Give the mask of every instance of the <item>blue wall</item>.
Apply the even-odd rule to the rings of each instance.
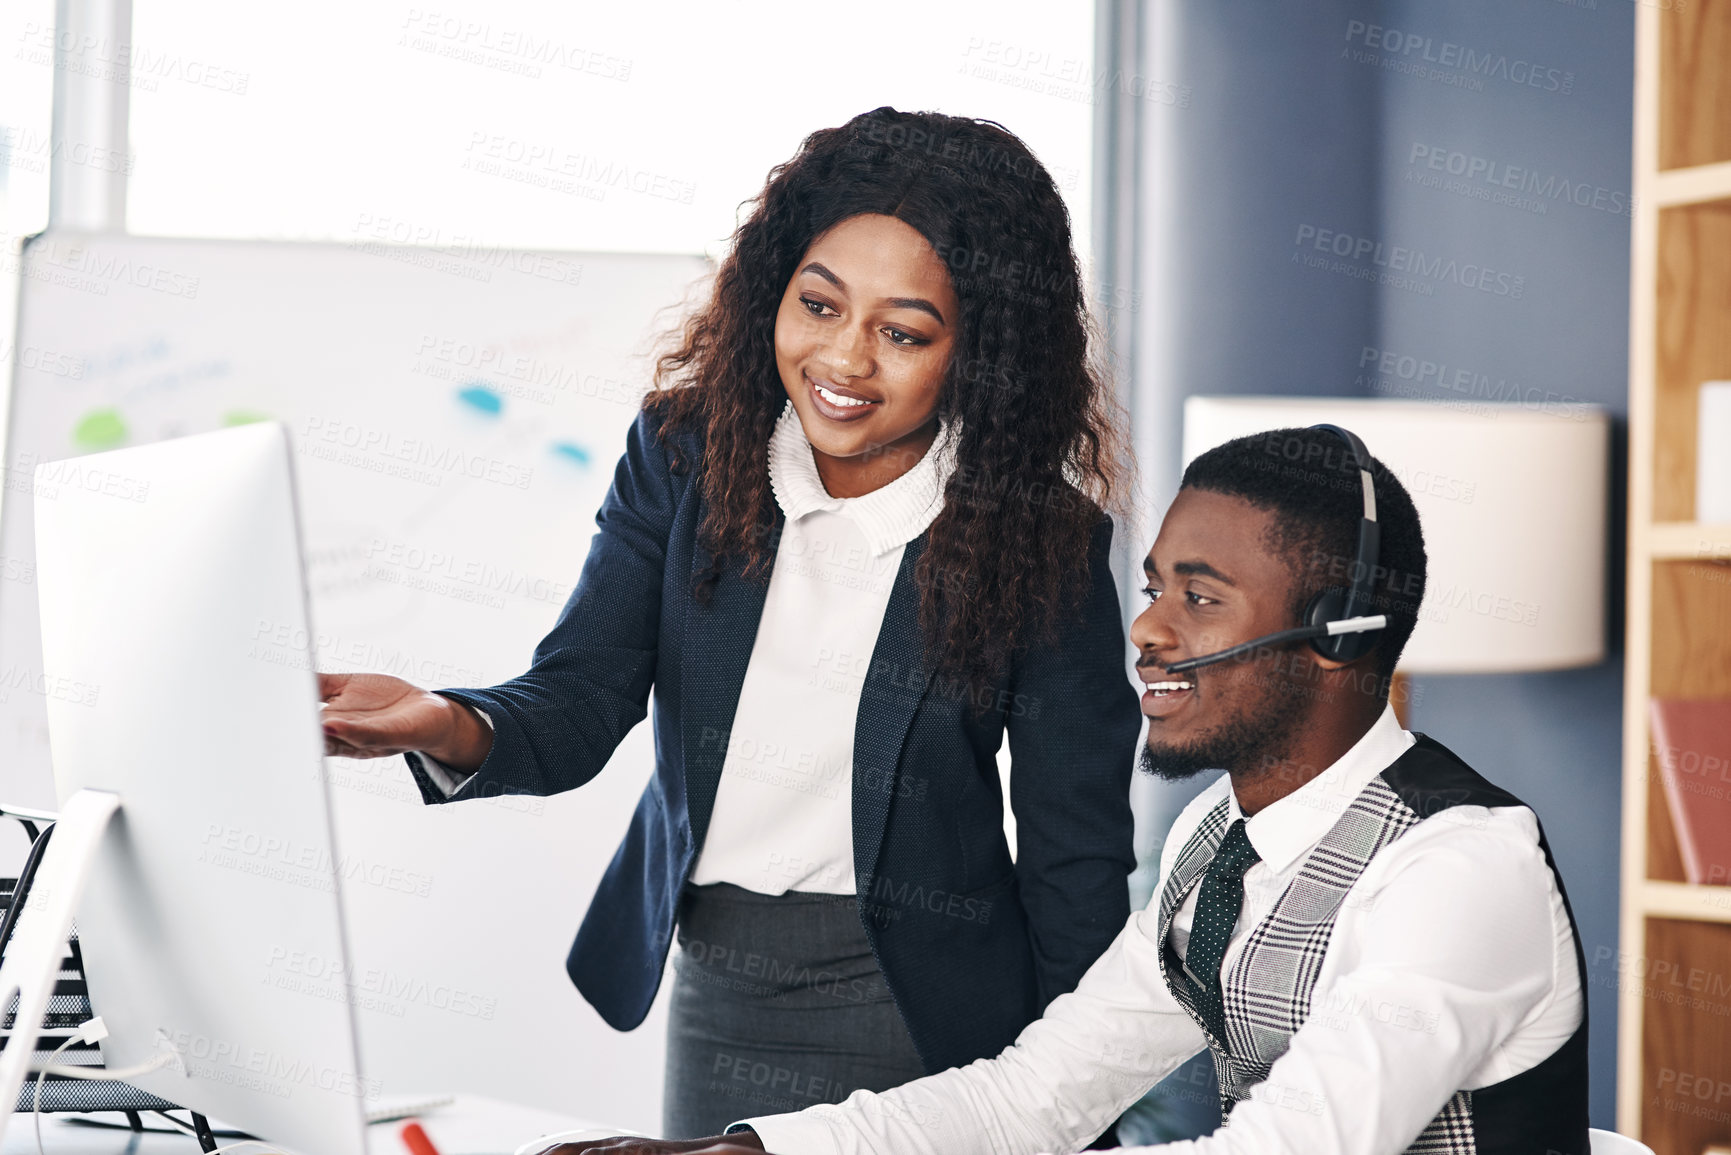
[[[1455,0],[1441,4],[1408,1],[1375,5],[1387,25],[1534,65],[1538,87],[1488,77],[1480,93],[1402,74],[1384,77],[1380,231],[1391,240],[1487,264],[1521,285],[1520,300],[1457,287],[1428,299],[1395,289],[1382,294],[1378,334],[1382,347],[1467,367],[1536,401],[1550,394],[1605,406],[1617,416],[1619,462],[1626,411],[1634,7],[1626,0],[1601,0],[1592,8],[1549,0]],[[1621,616],[1612,613],[1613,660],[1593,669],[1547,675],[1427,678],[1417,682],[1414,727],[1431,731],[1484,773],[1533,805],[1544,824],[1571,897],[1587,954],[1595,1126],[1614,1126],[1616,976],[1610,965],[1618,935],[1622,699]],[[1450,187],[1423,187],[1412,162],[1415,152],[1429,175],[1431,157],[1442,154],[1447,178],[1450,152],[1485,162],[1501,168],[1512,189],[1479,178]],[[1620,607],[1625,488],[1620,468],[1613,483],[1611,604]],[[1514,204],[1481,199],[1509,193]]]
[[[1146,50],[1155,77],[1190,88],[1190,107],[1148,109],[1144,176],[1148,211],[1139,277],[1153,306],[1138,323],[1134,409],[1152,511],[1162,510],[1176,483],[1181,401],[1188,393],[1378,394],[1454,398],[1433,379],[1376,374],[1374,350],[1472,369],[1504,397],[1567,399],[1605,405],[1621,420],[1626,410],[1633,37],[1631,0],[1479,0],[1282,4],[1264,0],[1154,0]],[[1615,975],[1594,953],[1617,944],[1622,666],[1620,652],[1599,667],[1551,675],[1426,677],[1416,684],[1412,721],[1532,805],[1544,824],[1570,894],[1587,951],[1594,1125],[1614,1125]],[[1302,263],[1310,229],[1327,229],[1491,269],[1482,283],[1388,284]],[[1606,511],[1612,530],[1611,639],[1620,645],[1622,506]],[[1191,790],[1154,789],[1145,825],[1162,830]],[[1461,66],[1468,54],[1491,63],[1481,72]],[[1612,493],[1623,492],[1620,443]]]

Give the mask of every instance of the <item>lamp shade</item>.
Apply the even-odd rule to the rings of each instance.
[[[1415,630],[1398,665],[1408,674],[1540,671],[1596,664],[1605,656],[1605,600],[1609,427],[1603,410],[1573,405],[1549,411],[1518,405],[1436,403],[1396,399],[1192,396],[1184,403],[1184,462],[1228,440],[1269,429],[1331,423],[1355,432],[1407,488],[1420,515],[1428,558],[1426,591]]]

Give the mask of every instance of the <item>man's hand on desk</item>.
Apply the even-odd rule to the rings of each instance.
[[[765,1155],[758,1135],[751,1131],[742,1131],[729,1135],[686,1140],[657,1140],[625,1136],[553,1146],[543,1151],[540,1155],[585,1155],[592,1152],[607,1155]]]

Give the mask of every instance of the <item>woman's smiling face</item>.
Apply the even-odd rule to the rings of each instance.
[[[911,468],[931,445],[936,433],[935,412],[956,339],[960,308],[946,267],[924,235],[897,218],[876,213],[849,217],[818,237],[804,255],[786,288],[776,317],[774,341],[778,373],[799,417],[827,489],[835,496],[854,496],[882,486]]]

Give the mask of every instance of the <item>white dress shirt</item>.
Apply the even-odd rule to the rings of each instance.
[[[808,441],[790,401],[774,428],[767,451],[773,497],[786,518],[760,622],[727,742],[722,774],[705,843],[689,881],[697,885],[725,882],[772,896],[792,890],[832,894],[855,894],[851,812],[855,724],[863,683],[906,544],[924,532],[941,512],[943,489],[954,467],[952,430],[945,426],[926,455],[907,473],[868,495],[836,499],[825,490]],[[468,776],[418,752],[424,771],[448,797]]]
[[[1309,1017],[1265,1080],[1211,1137],[1141,1149],[1173,1155],[1391,1155],[1403,1151],[1457,1090],[1489,1086],[1535,1066],[1569,1038],[1582,1019],[1582,990],[1569,922],[1530,809],[1458,806],[1427,817],[1378,853],[1346,896],[1314,988]],[[1190,804],[1174,824],[1162,852],[1160,887],[1071,993],[1060,997],[1001,1054],[875,1095],[867,1091],[795,1114],[745,1120],[775,1154],[1024,1155],[1079,1150],[1165,1075],[1206,1046],[1201,1032],[1170,994],[1159,968],[1159,898],[1174,859],[1209,810],[1227,796],[1233,819],[1243,816],[1224,776]],[[1358,743],[1324,773],[1246,820],[1246,833],[1261,858],[1244,876],[1245,899],[1222,965],[1229,967],[1310,851],[1362,788],[1413,743],[1387,710]],[[1199,883],[1173,918],[1173,942],[1181,957],[1187,945]]]
[[[423,751],[417,751],[413,754],[419,761],[423,771],[437,788],[448,798],[458,790],[474,773],[459,771],[441,762]],[[496,727],[489,713],[479,707],[470,705],[471,709],[477,714],[490,730]]]
[[[774,496],[785,518],[761,618],[732,724],[708,833],[690,879],[695,886],[724,882],[769,895],[797,891],[852,895],[855,891],[851,812],[855,726],[864,680],[907,542],[924,532],[938,515],[952,459],[949,438],[941,437],[914,468],[883,487],[856,498],[834,498],[826,491],[796,412],[789,402],[775,428],[769,445],[769,472]]]

